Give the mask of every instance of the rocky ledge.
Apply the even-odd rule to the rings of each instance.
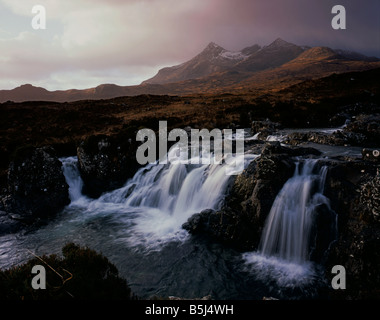
[[[137,147],[135,135],[127,136],[122,133],[117,135],[97,135],[91,136],[81,142],[77,149],[77,154],[81,176],[84,182],[84,193],[94,198],[98,197],[104,192],[116,189],[120,187],[126,182],[128,178],[131,178],[140,166],[137,162],[136,157],[136,151]]]
[[[374,114],[370,115],[366,114],[361,114],[354,117],[352,121],[348,121],[347,125],[341,129],[337,130],[330,134],[318,132],[308,132],[304,133],[296,132],[291,133],[286,139],[285,142],[292,145],[298,145],[305,142],[311,142],[328,145],[344,146],[346,145],[368,147],[373,147],[378,146],[378,142],[380,141],[380,114]]]

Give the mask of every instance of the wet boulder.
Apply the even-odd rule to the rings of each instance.
[[[277,131],[283,128],[281,124],[277,122],[273,122],[268,119],[267,120],[261,121],[253,121],[251,126],[251,130],[252,134],[258,134],[259,132],[258,139],[263,140],[265,140],[268,136],[273,134]]]
[[[136,150],[137,148],[135,140],[127,136],[119,135],[110,136],[106,135],[95,135],[89,137],[80,144],[77,149],[78,162],[81,175],[84,182],[84,187],[83,192],[88,195],[94,198],[98,197],[104,192],[116,189],[124,185],[128,178],[132,177],[140,166],[136,159]]]
[[[39,217],[46,217],[56,213],[69,203],[68,186],[65,180],[62,169],[62,165],[54,151],[51,147],[33,148],[35,147],[26,147],[18,150],[10,164],[8,170],[8,184],[6,194],[2,196],[3,209],[14,218],[22,220],[33,220]]]
[[[210,218],[214,218],[215,216],[215,211],[211,209],[206,209],[199,213],[197,213],[191,216],[182,226],[182,228],[186,230],[190,233],[192,234],[196,234],[201,233],[205,231],[210,233],[209,226]]]

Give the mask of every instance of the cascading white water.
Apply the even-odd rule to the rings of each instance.
[[[69,197],[72,204],[79,200],[83,198],[82,191],[83,185],[83,181],[80,175],[77,163],[78,162],[77,157],[68,157],[64,158],[59,158],[62,163],[62,168],[66,181],[69,186]]]
[[[180,227],[193,214],[198,213],[205,209],[217,209],[222,202],[231,177],[225,169],[231,169],[228,164],[203,165],[181,164],[168,163],[164,165],[158,163],[150,164],[138,170],[133,178],[127,181],[124,187],[104,194],[98,199],[90,200],[81,194],[82,183],[76,163],[76,157],[62,159],[64,174],[69,185],[70,198],[73,204],[81,206],[92,215],[99,214],[118,215],[130,220],[133,225],[128,235],[128,241],[137,243],[142,242],[147,246],[153,246],[157,243],[161,243],[172,240],[182,239],[188,233]],[[246,154],[236,161],[244,161],[245,166],[258,155]],[[121,234],[120,239],[126,236]]]
[[[325,179],[327,171],[327,167],[323,167],[316,173],[316,168],[317,160],[307,159],[303,163],[297,162],[293,177],[286,182],[273,203],[271,210],[266,220],[259,246],[259,252],[248,253],[244,254],[244,258],[253,271],[260,277],[272,277],[280,286],[291,286],[309,282],[315,275],[315,271],[312,264],[309,261],[309,248],[311,233],[317,207],[323,204],[329,206],[329,199],[323,195]]]
[[[306,160],[301,168],[301,163],[296,163],[296,169],[293,177],[287,181],[277,196],[273,204],[265,225],[262,236],[259,251],[266,256],[276,256],[285,260],[298,263],[302,263],[308,260],[310,231],[313,224],[314,214],[316,207],[322,204],[329,205],[329,200],[323,195],[324,183],[327,171],[327,167],[322,167],[317,174],[312,173],[318,160]]]

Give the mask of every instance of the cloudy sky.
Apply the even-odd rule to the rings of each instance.
[[[94,87],[103,83],[114,83],[120,85],[133,85],[153,76],[161,67],[174,65],[186,61],[200,52],[209,42],[214,41],[226,49],[237,51],[254,44],[267,45],[279,37],[299,45],[315,46],[320,45],[356,51],[369,55],[380,56],[380,0],[177,0],[0,0],[0,89],[11,89],[27,82],[50,90]],[[345,5],[347,15],[347,30],[333,30],[331,26],[332,15],[331,10],[335,4]],[[38,4],[46,8],[46,30],[33,30],[31,23],[33,18],[32,7]]]

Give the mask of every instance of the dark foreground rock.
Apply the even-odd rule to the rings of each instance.
[[[34,258],[22,265],[14,267],[8,270],[0,271],[0,300],[113,300],[128,300],[132,298],[131,291],[127,284],[126,280],[119,277],[117,268],[109,262],[107,258],[88,248],[82,248],[77,245],[70,243],[63,247],[62,251],[63,257],[55,255],[44,256],[40,257],[42,261],[38,258]],[[45,267],[46,273],[46,289],[42,290],[34,290],[31,286],[32,278],[36,275],[31,273],[32,268],[36,265],[41,265]]]
[[[37,218],[50,216],[56,213],[69,203],[68,186],[62,171],[62,164],[51,147],[33,148],[35,147],[26,147],[18,150],[10,164],[8,171],[8,184],[6,192],[1,198],[4,211],[11,215],[12,218],[28,221],[29,220],[33,221]]]
[[[99,197],[104,192],[113,190],[122,186],[127,180],[132,177],[140,166],[136,160],[136,151],[137,147],[135,139],[124,135],[120,134],[111,136],[103,135],[99,135],[91,136],[81,143],[77,149],[77,154],[81,176],[84,182],[84,187],[83,192],[88,195],[95,198]]]
[[[375,270],[380,270],[380,225],[379,221],[380,203],[380,181],[379,170],[375,163],[363,161],[359,159],[352,159],[348,161],[321,159],[321,165],[327,165],[329,169],[327,174],[324,194],[329,198],[331,206],[336,214],[337,227],[335,240],[331,242],[320,261],[325,267],[326,277],[329,284],[335,275],[331,271],[334,265],[342,265],[346,271],[346,290],[330,290],[328,294],[331,299],[380,299],[380,274]]]
[[[340,265],[344,267],[346,271],[346,290],[331,290],[330,295],[332,299],[380,299],[380,273],[377,271],[380,270],[380,222],[379,218],[380,212],[380,178],[379,169],[375,166],[360,164],[353,164],[350,168],[346,167],[344,171],[344,178],[332,182],[333,188],[335,184],[335,192],[337,199],[331,202],[340,208],[338,219],[338,239],[332,244],[328,253],[326,264],[326,275],[330,282],[334,274],[331,274],[331,270],[334,265]],[[340,188],[341,192],[337,192]]]

